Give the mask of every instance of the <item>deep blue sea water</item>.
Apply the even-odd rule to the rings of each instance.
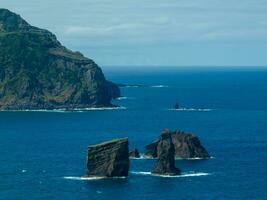
[[[106,78],[118,83],[141,84],[161,87],[122,88],[122,93],[127,99],[117,100],[113,102],[128,109],[117,110],[95,111],[75,113],[41,112],[0,112],[0,200],[56,199],[60,200],[115,199],[139,200],[148,199],[158,200],[187,199],[267,199],[267,70],[259,69],[255,70],[251,69],[242,70],[202,69],[158,70],[153,71],[131,70],[105,70]],[[157,138],[163,128],[180,129],[197,134],[205,147],[214,158],[207,160],[177,160],[176,164],[186,176],[168,178],[132,173],[135,172],[149,172],[155,165],[156,160],[131,160],[131,173],[127,179],[79,180],[85,173],[85,166],[86,150],[88,145],[117,137],[129,137],[130,148],[137,148],[142,152],[145,145]],[[207,112],[187,111],[175,111],[169,110],[176,101],[180,102],[181,106],[187,108],[204,108],[213,110]],[[63,178],[76,176],[77,180]],[[193,176],[200,173],[204,176]]]

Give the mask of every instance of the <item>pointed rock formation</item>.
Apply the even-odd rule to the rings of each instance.
[[[157,148],[158,159],[156,168],[152,171],[153,174],[162,175],[168,175],[172,176],[174,175],[178,175],[182,172],[177,168],[175,166],[175,152],[174,145],[172,141],[171,132],[167,129],[162,132],[158,143]]]
[[[129,152],[129,157],[132,158],[140,158],[140,154],[138,150],[138,149],[135,148],[134,150]]]
[[[89,146],[88,148],[87,163],[87,176],[110,177],[121,177],[128,176],[129,166],[129,159],[128,138],[119,138],[121,139],[116,139],[98,144]]]
[[[188,158],[210,158],[210,156],[207,151],[202,145],[198,137],[192,134],[177,130],[171,133],[172,140],[175,148],[175,157],[183,158],[187,159]],[[146,146],[145,156],[149,158],[155,158],[158,156],[157,153],[157,148],[159,141],[159,140],[156,141]]]

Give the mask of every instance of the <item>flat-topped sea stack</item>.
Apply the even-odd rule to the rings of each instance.
[[[120,139],[115,139],[98,144],[89,146],[88,148],[87,157],[87,176],[100,177],[123,177],[128,176],[129,166],[129,155],[128,142],[128,138],[118,138]]]
[[[180,169],[176,168],[175,165],[175,150],[174,145],[172,141],[171,133],[167,130],[164,130],[161,134],[161,135],[159,139],[157,147],[157,151],[158,159],[156,168],[152,171],[152,174],[161,175],[165,175],[172,176],[181,174],[181,173]]]
[[[47,109],[67,109],[114,106],[110,103],[112,99],[120,96],[120,92],[119,87],[115,84],[106,80],[100,68],[93,60],[85,57],[79,52],[74,52],[61,45],[54,34],[46,30],[32,26],[18,15],[6,9],[0,9],[0,110]]]
[[[171,132],[172,141],[174,145],[175,149],[175,157],[184,159],[201,158],[203,159],[210,158],[210,156],[207,151],[202,145],[198,137],[193,134],[189,133],[186,133],[182,131],[176,130],[178,131]],[[157,151],[157,147],[159,142],[159,140],[158,140],[146,146],[145,157],[150,158],[154,158],[158,157]]]

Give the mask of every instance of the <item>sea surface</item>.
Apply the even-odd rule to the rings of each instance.
[[[84,112],[0,112],[0,200],[47,200],[70,200],[119,199],[136,200],[151,199],[155,200],[200,199],[267,199],[267,70],[262,69],[184,68],[178,70],[170,69],[145,70],[140,69],[114,69],[104,68],[105,75],[108,79],[117,83],[145,85],[147,87],[127,87],[121,88],[123,98],[113,101],[123,109],[105,110],[96,110]],[[173,177],[158,177],[149,174],[155,165],[156,160],[135,159],[131,161],[130,173],[128,178],[101,179],[84,179],[87,146],[117,137],[129,137],[130,149],[137,148],[143,153],[144,146],[156,139],[163,128],[178,129],[197,134],[213,159],[203,160],[176,160],[176,164],[183,172],[181,176]],[[183,109],[177,110],[170,109],[178,101]]]

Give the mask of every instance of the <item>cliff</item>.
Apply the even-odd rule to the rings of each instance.
[[[34,27],[29,24],[17,14],[13,13],[6,9],[0,9],[0,109],[13,109],[17,110],[26,109],[63,109],[112,106],[111,99],[120,96],[120,90],[115,84],[106,80],[101,70],[93,60],[85,57],[80,52],[74,52],[61,45],[54,34],[46,30]]]

